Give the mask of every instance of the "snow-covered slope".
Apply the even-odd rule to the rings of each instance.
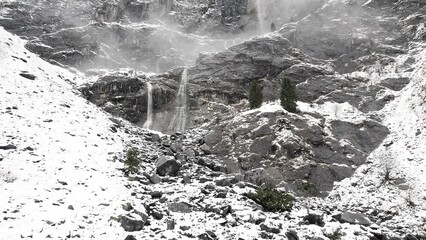
[[[62,239],[69,235],[74,236],[78,233],[83,239],[95,238],[116,239],[119,231],[112,230],[110,219],[130,194],[129,190],[125,187],[126,181],[121,172],[116,169],[123,165],[113,161],[116,153],[122,152],[129,137],[120,130],[116,133],[112,129],[114,123],[109,120],[109,116],[79,96],[72,86],[83,81],[79,76],[45,62],[24,48],[24,41],[0,28],[0,146],[14,145],[16,149],[0,150],[0,239],[18,239],[32,236],[35,240],[49,238]],[[31,80],[32,76],[22,77],[23,73],[35,75],[35,79]],[[106,227],[110,228],[107,236],[103,236]]]
[[[383,78],[405,75],[411,79],[410,83],[401,91],[396,93],[396,99],[379,112],[383,119],[383,123],[389,128],[391,133],[385,140],[382,145],[373,152],[369,157],[367,164],[358,169],[352,177],[337,184],[336,188],[329,197],[343,208],[355,208],[375,216],[377,222],[384,226],[399,230],[400,233],[422,233],[422,236],[426,236],[426,229],[425,225],[426,219],[426,148],[424,144],[426,140],[426,83],[425,79],[426,69],[426,52],[423,45],[413,44],[413,47],[406,56],[402,56],[387,72]],[[412,69],[400,74],[397,69],[404,65],[407,58],[415,59]]]

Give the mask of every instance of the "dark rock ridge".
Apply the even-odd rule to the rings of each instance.
[[[154,78],[149,78],[143,75],[138,76],[134,75],[134,71],[126,73],[113,73],[102,77],[94,84],[81,87],[80,90],[87,99],[114,115],[119,116],[134,123],[146,120],[148,95],[146,82],[151,82],[153,86],[152,94],[154,111],[160,109],[167,109],[168,104],[174,99],[177,91],[176,84],[170,85],[169,81],[173,76],[169,75],[157,76]]]

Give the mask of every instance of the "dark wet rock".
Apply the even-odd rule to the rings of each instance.
[[[304,217],[304,220],[311,224],[317,225],[321,227],[324,227],[325,223],[323,219],[323,216],[319,214],[314,213],[310,213]]]
[[[299,240],[299,238],[296,231],[292,230],[288,230],[286,233],[286,237],[290,240]]]
[[[150,193],[151,197],[154,198],[161,198],[163,195],[164,194],[160,191],[154,191]]]
[[[137,240],[133,235],[129,235],[123,240]]]
[[[35,75],[30,73],[23,72],[19,74],[21,76],[30,80],[35,80],[36,78],[36,76]]]
[[[0,150],[14,150],[18,148],[14,145],[8,144],[9,145],[0,146]]]
[[[145,76],[131,76],[131,74],[112,74],[101,77],[95,84],[85,86],[79,89],[87,99],[113,115],[121,117],[137,124],[146,115],[147,109],[147,88],[146,81],[148,81]],[[159,109],[164,108],[166,104],[172,101],[176,90],[168,86],[160,83],[166,78],[163,78],[155,80],[156,84],[153,84],[153,92],[152,92],[154,108]],[[159,136],[155,136],[156,141],[160,141]]]
[[[164,176],[168,175],[173,176],[177,174],[181,167],[181,163],[178,162],[174,157],[170,156],[161,156],[156,162],[156,171],[160,176]]]
[[[153,216],[154,219],[160,220],[164,217],[164,213],[163,215],[160,211],[154,209],[153,211],[152,209],[151,216]]]

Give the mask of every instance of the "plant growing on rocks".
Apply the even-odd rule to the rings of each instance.
[[[383,182],[389,182],[391,179],[391,175],[395,168],[395,160],[392,155],[392,154],[388,152],[380,157],[379,158],[381,166],[382,164],[383,172]]]
[[[139,170],[139,162],[140,164],[139,157],[139,152],[137,148],[130,148],[127,152],[126,156],[126,160],[124,162],[125,167],[125,171],[128,173],[137,173]]]
[[[286,110],[293,113],[297,112],[297,102],[296,104],[297,99],[296,86],[291,80],[287,78],[283,78],[281,82],[281,87],[280,102],[282,107]]]
[[[304,192],[310,196],[316,195],[319,192],[317,186],[313,183],[307,181],[303,181],[297,184],[298,189],[299,189]]]
[[[258,108],[262,105],[263,97],[262,88],[258,80],[253,80],[250,85],[249,98],[250,108],[253,109]]]
[[[404,198],[406,202],[409,207],[415,207],[416,205],[414,199],[414,192],[413,188],[409,188],[406,193],[406,196]]]
[[[273,212],[280,211],[290,211],[294,204],[295,198],[291,195],[287,193],[283,192],[271,187],[267,187],[265,188],[259,188],[256,192],[247,194],[247,197],[251,199],[262,206],[265,210]]]

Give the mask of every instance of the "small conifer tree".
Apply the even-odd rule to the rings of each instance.
[[[297,112],[297,102],[296,104],[297,99],[296,86],[290,79],[286,78],[283,78],[281,84],[281,92],[280,101],[283,108],[288,111],[293,113]]]
[[[137,173],[139,170],[139,152],[137,148],[132,148],[128,150],[126,155],[126,159],[124,162],[125,168],[128,173]]]
[[[258,80],[253,80],[250,85],[249,99],[250,107],[251,109],[258,108],[262,105],[263,97],[262,88]]]

